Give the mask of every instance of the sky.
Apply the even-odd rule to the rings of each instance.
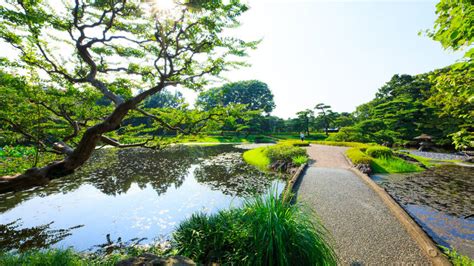
[[[443,50],[440,44],[423,35],[419,36],[417,32],[431,28],[436,17],[435,12],[436,1],[423,0],[413,1],[347,1],[249,0],[250,10],[241,17],[242,26],[231,33],[246,40],[263,39],[257,50],[251,52],[250,57],[245,60],[253,66],[246,68],[232,71],[223,75],[230,81],[257,79],[268,84],[274,95],[276,107],[272,114],[283,118],[294,117],[296,112],[310,108],[321,102],[332,106],[333,111],[342,112],[353,112],[356,106],[369,101],[373,98],[377,90],[395,74],[419,74],[449,65],[462,57],[462,53],[455,53]],[[192,102],[196,95],[188,91],[183,94]]]

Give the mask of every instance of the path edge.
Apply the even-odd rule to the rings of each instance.
[[[282,201],[285,202],[291,202],[292,196],[294,190],[294,186],[303,175],[304,171],[308,165],[308,163],[305,163],[299,167],[295,173],[287,183],[284,191],[282,197]]]
[[[392,213],[399,221],[403,225],[405,229],[416,242],[434,265],[447,266],[452,265],[445,255],[443,254],[433,241],[425,232],[393,198],[382,188],[377,184],[367,175],[358,170],[344,152],[344,156],[350,166],[350,170],[360,178],[375,192]]]

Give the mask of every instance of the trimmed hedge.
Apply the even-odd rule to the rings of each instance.
[[[367,155],[368,155],[375,158],[388,157],[389,157],[393,156],[393,152],[390,148],[381,146],[372,146],[374,147],[370,147],[365,151]]]

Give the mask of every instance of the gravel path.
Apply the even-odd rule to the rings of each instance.
[[[298,200],[308,205],[314,209],[334,239],[336,251],[339,257],[341,265],[430,265],[429,261],[418,246],[395,217],[391,213],[378,196],[357,176],[349,170],[350,167],[342,153],[348,148],[328,146],[314,145],[308,148],[308,153],[314,161],[307,169],[297,188]]]

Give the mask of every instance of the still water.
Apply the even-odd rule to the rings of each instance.
[[[448,247],[454,248],[464,255],[474,258],[474,168],[451,165],[442,165],[419,173],[401,174],[393,174],[373,175],[372,178],[384,188],[385,188],[390,195],[401,204],[404,209],[411,215],[437,244]]]
[[[33,247],[72,247],[80,252],[106,242],[107,233],[114,242],[119,238],[124,242],[134,239],[147,238],[140,243],[152,242],[164,238],[169,238],[174,229],[180,222],[195,212],[213,213],[218,210],[240,205],[246,196],[265,193],[272,187],[280,192],[284,186],[284,181],[276,176],[264,174],[243,162],[241,158],[242,151],[230,145],[205,147],[194,146],[190,147],[177,146],[163,151],[156,151],[142,148],[97,150],[87,164],[74,174],[54,181],[45,186],[18,193],[9,193],[0,195],[0,246],[4,249],[27,249]]]

